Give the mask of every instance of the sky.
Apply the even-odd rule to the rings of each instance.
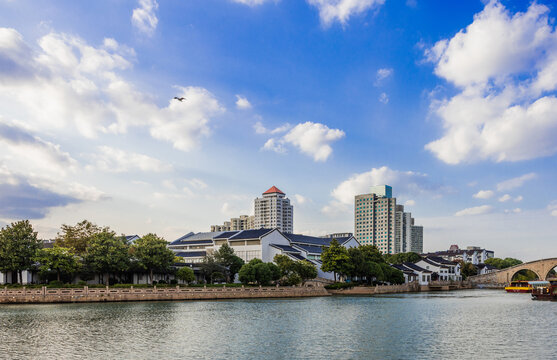
[[[190,231],[204,231],[237,215],[253,213],[253,199],[275,184],[294,204],[294,232],[313,235],[354,230],[354,195],[368,192],[372,185],[390,184],[397,199],[424,229],[424,251],[444,250],[453,244],[493,249],[496,256],[532,260],[557,255],[557,10],[553,1],[546,1],[300,0],[133,0],[81,2],[61,1],[0,0],[0,226],[29,218],[42,239],[53,238],[63,224],[75,224],[84,218],[124,234],[156,233],[171,241]]]

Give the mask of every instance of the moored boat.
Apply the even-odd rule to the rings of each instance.
[[[532,291],[532,287],[529,283],[528,281],[512,281],[509,286],[505,287],[505,291],[515,293],[529,293]]]
[[[550,300],[557,301],[557,281],[538,282],[539,284],[534,285],[532,292],[532,300]],[[546,283],[542,285],[541,283]]]

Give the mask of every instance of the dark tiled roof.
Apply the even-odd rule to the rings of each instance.
[[[201,243],[207,243],[212,242],[212,239],[221,235],[224,232],[203,232],[194,234],[192,231],[176,240],[172,241],[170,245],[186,244]]]
[[[328,246],[332,239],[328,238],[322,238],[304,235],[296,234],[285,233],[284,236],[285,236],[293,243],[306,244],[311,245],[324,246]]]
[[[302,254],[297,253],[287,253],[287,255],[295,259],[296,260],[308,260],[301,255]]]
[[[314,254],[321,254],[322,252],[322,248],[321,246],[307,245],[303,244],[293,243],[293,247],[298,248],[309,253]]]
[[[206,255],[206,251],[193,251],[191,252],[180,252],[175,254],[175,256],[186,258],[195,257],[202,257]]]
[[[413,263],[409,262],[407,262],[403,263],[404,266],[412,270],[414,270],[420,272],[428,273],[432,273],[432,271],[425,269]]]
[[[226,231],[228,232],[223,232],[223,233],[215,237],[214,239],[227,239],[237,234],[240,231]]]
[[[268,229],[260,228],[262,229],[245,230],[241,231],[235,235],[229,238],[229,240],[237,240],[254,239],[258,239],[264,235],[274,230],[272,229]]]
[[[428,259],[439,264],[441,264],[453,266],[457,265],[457,263],[447,260],[441,257],[435,256],[427,256],[426,259]]]
[[[279,249],[280,249],[285,252],[294,253],[299,254],[300,252],[294,248],[290,246],[286,245],[276,244],[271,244],[269,245]]]

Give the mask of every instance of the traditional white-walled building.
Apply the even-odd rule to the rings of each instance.
[[[196,234],[190,233],[170,243],[169,248],[175,252],[177,256],[182,257],[188,265],[192,266],[196,270],[206,254],[211,254],[226,243],[234,250],[235,254],[247,262],[255,258],[260,259],[265,262],[272,262],[277,254],[285,255],[297,261],[307,260],[315,265],[318,270],[318,277],[334,280],[334,273],[321,271],[321,259],[322,247],[328,247],[332,239],[288,233],[284,233],[277,229],[252,229],[239,231],[200,233]],[[342,245],[346,247],[356,247],[360,245],[353,236],[335,239]]]
[[[421,285],[428,285],[432,279],[431,278],[433,272],[429,270],[423,268],[413,263],[409,262],[405,262],[402,264],[396,264],[390,265],[404,272],[405,278],[405,282],[407,283],[412,281],[412,277],[408,273],[414,274],[415,278],[419,283]]]
[[[428,256],[434,256],[441,257],[447,260],[452,261],[462,261],[474,264],[474,265],[483,264],[488,259],[494,257],[494,251],[488,250],[475,246],[469,246],[465,249],[460,249],[458,245],[451,245],[449,250],[430,253],[423,255]]]
[[[414,264],[425,269],[433,272],[432,278],[439,277],[435,280],[446,281],[461,281],[462,279],[460,272],[460,264],[455,262],[449,261],[440,257],[432,256],[428,256],[423,258]]]

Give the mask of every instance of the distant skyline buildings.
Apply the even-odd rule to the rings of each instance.
[[[382,253],[393,254],[412,251],[420,254],[423,250],[423,227],[414,225],[414,220],[409,212],[404,212],[404,205],[396,205],[396,198],[392,198],[392,187],[388,185],[378,185],[370,187],[371,193],[356,195],[354,202],[354,233],[357,240],[363,245],[375,245]]]

